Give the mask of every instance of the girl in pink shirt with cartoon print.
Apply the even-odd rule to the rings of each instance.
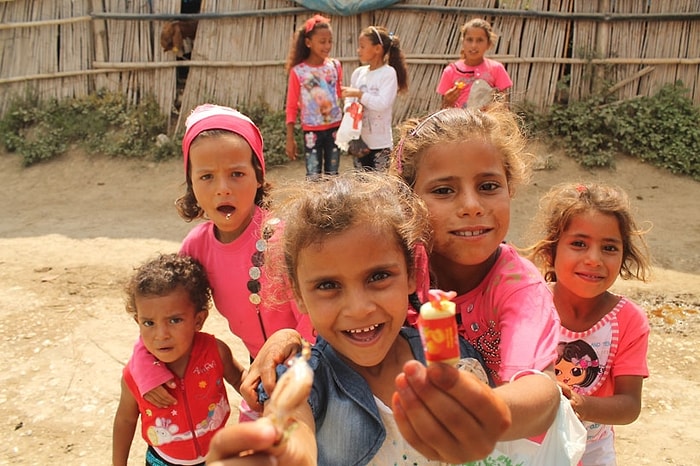
[[[559,356],[555,366],[556,376],[574,410],[587,428],[587,446],[582,462],[584,466],[608,466],[616,464],[613,426],[633,423],[640,415],[643,379],[648,377],[647,354],[650,328],[644,310],[628,299],[609,291],[617,278],[646,280],[650,265],[643,231],[635,223],[627,194],[621,188],[595,183],[566,183],[554,187],[543,197],[539,214],[535,224],[541,238],[532,248],[532,258],[542,269],[553,290],[555,303],[562,325],[559,340]]]

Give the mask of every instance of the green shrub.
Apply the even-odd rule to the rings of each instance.
[[[165,141],[156,142],[158,135],[166,133],[167,117],[161,114],[155,99],[146,98],[136,105],[130,104],[122,94],[100,91],[86,97],[42,102],[32,95],[12,100],[8,110],[0,121],[0,139],[7,150],[19,154],[26,166],[63,154],[72,145],[78,145],[90,152],[115,156],[161,160],[181,156],[181,145],[184,129]],[[266,104],[256,104],[251,106],[238,108],[259,126],[264,138],[266,162],[268,166],[286,163],[287,159],[285,152],[286,138],[285,111],[272,112]],[[297,145],[302,148],[302,131],[296,131]]]
[[[155,144],[156,135],[165,132],[166,118],[160,113],[157,103],[151,98],[144,99],[137,105],[129,104],[125,96],[102,91],[80,98],[40,102],[33,96],[14,99],[0,122],[0,134],[6,150],[20,154],[26,166],[63,154],[73,144],[81,146],[89,151],[114,156],[149,158],[156,159],[174,155],[165,153],[163,148]],[[173,147],[164,149],[169,152]]]
[[[662,87],[654,96],[638,98],[617,102],[604,95],[597,95],[579,102],[571,102],[567,106],[555,105],[546,116],[529,114],[527,118],[531,128],[555,141],[562,143],[567,154],[586,167],[612,167],[617,153],[628,154],[674,173],[688,175],[700,181],[700,110],[694,106],[681,82]]]

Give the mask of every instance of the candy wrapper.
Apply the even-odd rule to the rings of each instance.
[[[454,366],[460,361],[460,351],[456,318],[456,311],[455,304],[451,301],[456,295],[454,291],[446,292],[439,290],[429,290],[429,301],[421,305],[418,325],[427,364],[442,362]]]

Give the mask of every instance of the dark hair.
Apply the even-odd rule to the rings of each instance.
[[[591,367],[585,367],[586,375],[583,381],[576,385],[580,387],[588,387],[593,383],[602,369],[598,364],[599,359],[597,354],[589,344],[583,340],[577,340],[569,342],[560,342],[557,348],[559,356],[556,362],[558,364],[562,359],[575,365],[581,367],[580,363],[575,363],[572,359],[582,360],[586,360]]]
[[[302,24],[295,32],[292,38],[290,48],[285,66],[285,71],[289,72],[293,67],[307,59],[310,55],[310,49],[306,46],[305,39],[310,38],[320,30],[325,29],[332,31],[329,20],[325,17],[326,21],[316,21],[308,32],[306,30],[306,23]],[[320,14],[306,21],[310,21],[316,18],[320,18]]]
[[[395,69],[397,77],[399,92],[404,92],[408,90],[408,72],[404,54],[401,49],[399,37],[392,32],[388,32],[387,28],[380,26],[369,26],[361,31],[360,35],[370,40],[373,45],[382,45],[384,57],[388,55],[388,59],[387,63]]]
[[[199,206],[192,187],[191,169],[188,164],[186,179],[186,192],[175,201],[176,208],[180,216],[188,222],[199,218],[203,218],[205,214],[204,210]],[[265,180],[263,170],[257,157],[251,148],[251,162],[254,169],[257,181],[261,186],[257,189],[254,202],[261,207],[266,207],[267,199],[272,186]],[[219,137],[223,135],[234,135],[239,137],[244,141],[246,140],[236,133],[225,130],[216,129],[203,131],[197,135],[193,141],[197,140],[201,137]]]
[[[126,298],[126,311],[134,316],[137,314],[136,297],[161,297],[169,294],[179,288],[184,289],[188,294],[190,300],[194,307],[196,312],[206,311],[210,308],[211,290],[207,275],[202,265],[196,259],[173,253],[171,254],[162,254],[155,258],[146,262],[138,268],[128,282],[125,288]]]

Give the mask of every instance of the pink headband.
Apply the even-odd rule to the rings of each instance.
[[[320,23],[329,23],[330,21],[329,19],[321,15],[317,14],[316,15],[305,21],[305,33],[309,34],[308,33],[313,30],[316,25]]]
[[[265,163],[263,153],[263,138],[257,126],[245,115],[229,107],[210,104],[204,104],[195,108],[186,120],[186,130],[182,142],[185,172],[187,176],[190,146],[195,138],[204,131],[217,129],[230,131],[244,138],[258,159],[264,176],[265,170]]]

